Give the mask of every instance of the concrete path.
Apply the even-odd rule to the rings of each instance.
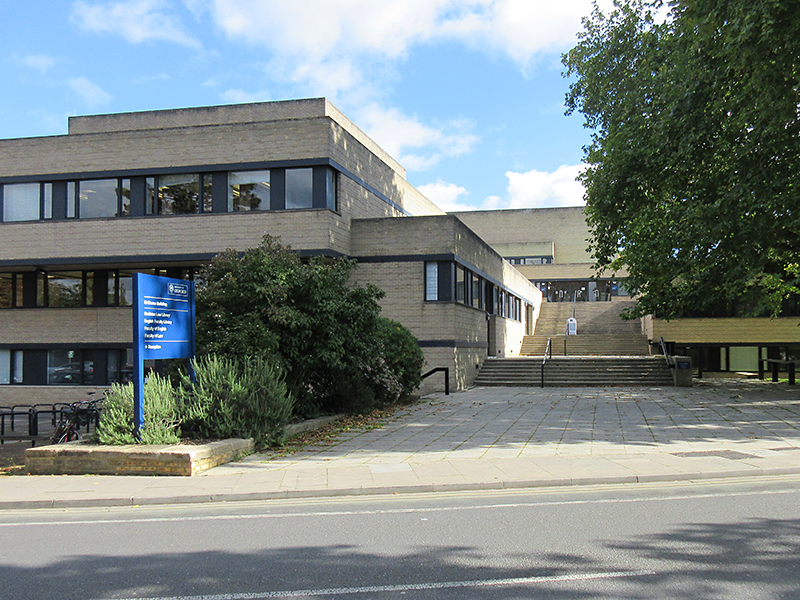
[[[262,454],[216,468],[196,477],[33,476],[0,477],[0,508],[136,505],[342,495],[689,480],[766,475],[800,474],[800,389],[759,380],[701,380],[692,388],[478,388],[448,396],[439,393],[400,411],[381,428],[348,430],[329,443],[286,456]]]

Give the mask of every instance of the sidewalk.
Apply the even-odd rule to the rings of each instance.
[[[448,396],[438,393],[398,412],[393,420],[378,428],[345,431],[329,444],[313,446],[289,456],[254,455],[194,477],[36,476],[0,477],[0,508],[21,508],[165,504],[344,495],[671,481],[800,473],[800,388],[760,380],[701,380],[692,388],[477,388]]]

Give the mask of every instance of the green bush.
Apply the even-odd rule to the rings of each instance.
[[[196,437],[205,438],[252,437],[257,448],[280,444],[285,433],[285,426],[291,416],[293,400],[277,367],[262,357],[251,357],[241,360],[209,355],[193,361],[195,381],[191,382],[188,376],[183,375],[179,391],[184,419],[184,433]]]
[[[151,373],[144,386],[144,421],[139,442],[145,444],[168,444],[180,442],[180,426],[181,420],[175,392],[167,378]],[[114,384],[104,399],[100,422],[94,437],[95,441],[104,444],[117,445],[137,443],[134,433],[134,396],[133,383],[124,385]]]
[[[373,285],[358,285],[351,277],[357,267],[355,261],[343,259],[313,258],[307,261],[269,235],[265,235],[260,245],[241,254],[229,250],[217,256],[202,270],[196,296],[198,353],[235,357],[260,356],[271,357],[282,366],[287,388],[295,399],[294,416],[304,418],[337,412],[363,413],[406,396],[418,387],[422,356],[417,341],[404,327],[380,317],[382,291]]]
[[[406,397],[410,395],[420,386],[422,379],[422,368],[424,364],[424,356],[417,339],[406,327],[399,323],[386,318],[380,317],[378,321],[377,334],[382,343],[386,365],[397,379],[402,388],[401,396]]]

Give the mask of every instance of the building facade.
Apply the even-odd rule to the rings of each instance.
[[[622,278],[626,273],[597,277],[588,249],[589,230],[582,207],[522,209],[464,212],[452,213],[488,243],[542,291],[545,301],[599,301],[625,297],[627,293],[616,275]],[[691,356],[695,368],[700,372],[758,372],[760,359],[800,359],[800,306],[796,298],[787,303],[783,315],[775,318],[745,318],[734,316],[694,316],[667,320],[650,315],[642,319],[641,325],[655,353],[661,353],[660,339],[664,339],[672,353]]]
[[[456,389],[471,384],[477,367],[487,355],[511,355],[519,351],[519,341],[535,316],[542,294],[478,236],[434,205],[407,182],[404,169],[326,99],[303,100],[70,118],[68,135],[0,141],[0,404],[69,401],[128,377],[132,362],[131,280],[135,271],[191,279],[204,262],[227,248],[242,250],[259,244],[265,232],[278,237],[304,256],[357,257],[357,277],[384,288],[383,314],[406,324],[421,341],[429,368],[449,366]],[[429,379],[426,389],[443,386]]]
[[[591,301],[608,301],[615,297],[628,295],[619,280],[625,273],[597,277],[588,248],[589,231],[583,207],[558,207],[553,208],[474,211],[453,213],[487,242],[540,289],[547,301],[554,302]]]

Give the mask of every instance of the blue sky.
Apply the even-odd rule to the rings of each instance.
[[[6,84],[0,103],[0,139],[66,133],[68,116],[325,96],[407,168],[409,181],[445,210],[582,205],[582,188],[575,180],[589,135],[579,116],[564,117],[564,98],[569,82],[561,76],[560,55],[574,44],[582,17],[591,11],[591,0],[217,0],[0,0],[4,35],[0,36],[0,71]]]

